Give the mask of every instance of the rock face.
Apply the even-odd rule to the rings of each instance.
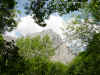
[[[50,29],[48,30],[42,31],[40,34],[40,36],[43,36],[48,35],[52,41],[53,42],[53,46],[56,48],[59,44],[63,43],[63,41],[59,35],[54,32],[52,32],[54,31]]]
[[[49,29],[47,30],[45,30],[41,32],[29,34],[26,36],[34,37],[40,35],[40,37],[44,37],[42,36],[48,35],[52,41],[53,42],[53,46],[55,49],[55,55],[50,58],[52,61],[58,61],[63,63],[67,63],[71,61],[71,60],[76,56],[72,54],[71,50],[67,47],[66,42],[63,41],[60,36],[53,31],[54,30]],[[16,40],[16,38],[9,36],[5,36],[5,39],[9,40],[7,41]]]
[[[56,50],[55,51],[55,55],[51,57],[51,60],[54,61],[59,61],[63,63],[68,63],[76,56],[72,54],[71,50],[67,47],[66,42],[63,41],[59,35],[54,32],[50,29],[46,30],[45,30],[39,33],[31,34],[27,35],[29,36],[33,36],[32,37],[39,35],[41,36],[39,37],[42,37],[46,35],[48,35],[52,41],[53,42],[53,46]]]
[[[43,36],[48,35],[52,41],[53,42],[53,46],[56,47],[61,43],[63,43],[63,41],[59,35],[55,33],[52,29],[49,29],[45,30],[41,32],[30,34],[26,36],[34,37],[40,35],[40,37],[45,37]]]
[[[60,45],[56,50],[55,55],[50,59],[54,61],[59,61],[66,64],[66,63],[70,63],[68,62],[72,61],[72,59],[76,56],[72,54],[71,50],[67,47],[66,43],[64,43]]]

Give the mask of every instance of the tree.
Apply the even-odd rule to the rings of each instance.
[[[14,10],[15,4],[16,4],[15,0],[7,1],[9,0],[1,0],[0,3],[0,33],[4,33],[5,30],[12,30],[16,25],[16,23],[14,19],[13,19],[15,15]]]
[[[20,55],[25,57],[25,59],[33,59],[34,57],[38,57],[38,56],[42,58],[48,58],[54,54],[54,48],[52,47],[52,43],[48,35],[47,35],[42,38],[39,36],[38,36],[31,38],[30,37],[22,38],[18,40],[17,40],[16,44],[19,48],[20,49],[19,52]]]
[[[66,72],[66,75],[91,75],[91,74],[95,75],[99,75],[100,71],[99,72],[100,68],[100,66],[99,68],[100,64],[97,63],[100,63],[100,45],[99,47],[100,41],[100,33],[98,33],[94,35],[92,40],[90,40],[88,45],[86,51],[85,51],[81,53],[75,58],[71,64],[69,64],[69,66]]]
[[[89,0],[74,0],[76,1],[72,0],[65,0],[67,1],[63,0],[33,0],[31,1],[31,5],[29,9],[30,10],[32,10],[32,14],[34,15],[34,18],[36,22],[37,23],[41,26],[46,26],[45,21],[44,23],[44,19],[48,18],[49,15],[55,12],[59,12],[61,16],[61,14],[69,13],[69,12],[77,10],[83,6],[83,4],[87,2]]]
[[[65,37],[67,43],[71,45],[69,45],[70,47],[71,49],[72,47],[73,52],[77,53],[81,51],[82,49],[82,52],[84,48],[84,51],[87,45],[88,45],[88,41],[94,37],[92,36],[96,33],[100,32],[100,27],[97,23],[97,22],[93,16],[94,15],[90,15],[90,10],[86,8],[82,9],[80,9],[76,15],[73,11],[70,15],[72,15],[71,18],[72,19],[66,20],[68,21],[64,23],[63,29]]]
[[[25,70],[23,66],[25,66],[24,63],[25,63],[23,59],[21,59],[23,58],[19,56],[18,51],[19,50],[17,46],[16,47],[14,41],[9,42],[5,40],[4,39],[2,35],[5,31],[11,31],[16,25],[16,21],[14,20],[15,14],[15,10],[14,10],[16,3],[16,1],[14,0],[9,0],[11,1],[7,0],[0,0],[0,75],[16,75],[21,74]]]
[[[15,43],[13,42],[8,42],[4,40],[2,36],[0,38],[0,45],[1,43],[0,48],[0,75],[17,75],[23,73],[24,73],[25,69],[25,63],[24,65],[25,62],[22,57],[19,56],[18,52],[19,48],[13,44]]]
[[[91,0],[89,6],[88,7],[92,15],[96,20],[98,23],[100,20],[100,15],[99,17],[100,13],[100,0]]]

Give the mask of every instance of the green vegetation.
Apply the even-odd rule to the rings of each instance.
[[[98,0],[91,0],[91,2],[88,7],[89,10],[93,16],[96,20],[97,21],[99,22],[100,20],[100,15],[99,17],[100,13],[100,10],[99,12],[100,8],[100,1]]]
[[[16,4],[15,0],[7,1],[9,0],[0,0],[0,33],[4,33],[4,31],[8,31],[6,30],[11,31],[16,25],[16,23],[14,19],[13,18],[15,17],[15,13],[14,8]]]
[[[0,37],[0,75],[18,75],[18,71],[19,73],[22,72],[23,72],[24,68],[24,63],[23,59],[19,56],[18,52],[19,48],[15,46],[13,42],[8,42],[3,39],[3,37]]]
[[[46,35],[43,37],[37,36],[32,38],[28,37],[24,38],[21,38],[17,40],[16,44],[19,48],[19,52],[18,50],[20,56],[23,57],[24,61],[23,59],[24,64],[21,65],[20,62],[17,66],[16,64],[16,67],[19,65],[22,70],[22,67],[24,71],[23,72],[19,72],[16,74],[21,75],[64,75],[67,67],[65,67],[67,66],[63,64],[58,62],[54,62],[50,61],[49,57],[53,55],[54,55],[54,50],[52,46],[52,43],[48,35]],[[25,65],[24,66],[24,67],[21,66]]]
[[[31,0],[31,4],[30,7],[28,11],[29,13],[29,10],[32,10],[32,14],[34,14],[34,18],[37,24],[39,24],[41,26],[46,26],[45,21],[44,23],[44,19],[48,18],[50,14],[57,12],[61,15],[63,14],[70,13],[72,11],[78,10],[78,9],[83,7],[83,5],[89,0],[74,0],[76,1],[72,0]]]
[[[25,60],[25,59],[21,61],[22,62],[14,65],[17,67],[15,67],[14,72],[12,69],[11,71],[11,67],[8,71],[9,71],[9,75],[13,75],[16,72],[16,75],[35,75],[33,74],[38,75],[99,75],[100,71],[100,66],[99,68],[100,64],[99,65],[100,61],[100,45],[99,47],[100,43],[100,34],[95,34],[92,41],[91,39],[90,41],[86,51],[82,52],[77,56],[76,57],[70,64],[64,64],[57,62],[53,62],[48,59],[49,58],[44,58],[40,56],[36,56],[28,60]],[[17,70],[19,71],[15,71],[15,70]],[[18,62],[18,59],[17,60]]]
[[[15,42],[13,41],[9,42],[5,40],[4,39],[2,35],[5,31],[9,31],[13,29],[16,25],[16,21],[14,20],[15,14],[16,16],[14,9],[15,9],[16,1],[14,0],[0,0],[0,75],[99,75],[100,73],[100,33],[96,33],[96,32],[91,33],[93,35],[92,39],[87,40],[88,44],[87,49],[83,52],[80,53],[72,62],[68,64],[64,64],[59,62],[54,62],[49,59],[50,57],[54,55],[55,51],[55,50],[52,45],[52,41],[50,39],[48,35],[47,35],[43,37],[37,36],[33,38],[28,37],[19,39]],[[91,0],[91,2],[87,4],[87,0],[81,0],[83,1],[77,0],[75,4],[73,0],[66,0],[68,1],[60,0],[50,0],[50,2],[48,2],[47,7],[44,7],[44,6],[47,2],[47,0],[36,0],[38,1],[32,0],[30,6],[30,10],[31,8],[33,15],[34,13],[34,18],[36,22],[37,23],[41,26],[45,26],[44,19],[48,18],[48,16],[52,13],[57,12],[61,14],[68,13],[72,11],[78,10],[80,8],[85,8],[87,11],[87,19],[89,14],[91,14],[91,17],[94,17],[95,22],[93,23],[98,24],[96,23],[100,21],[100,1],[98,0]],[[80,37],[84,37],[84,35],[87,39],[86,31],[88,35],[88,30],[90,34],[90,32],[87,27],[83,26],[81,27],[77,27],[77,33],[80,32],[79,35]],[[76,20],[73,24],[77,24]],[[81,2],[84,4],[86,5],[81,5]],[[81,32],[81,31],[85,31],[86,32]],[[89,23],[92,25],[94,24]],[[88,19],[86,22],[87,23]],[[90,36],[89,34],[88,36]]]
[[[100,73],[100,66],[99,68],[100,64],[99,65],[100,61],[100,45],[99,47],[100,43],[100,32],[99,34],[95,34],[93,38],[94,39],[90,41],[86,51],[79,54],[79,57],[78,55],[74,61],[73,59],[73,61],[69,66],[66,72],[67,74],[65,75],[99,75]]]
[[[66,66],[64,64],[60,63],[55,63],[50,61],[50,60],[39,57],[37,57],[33,58],[31,61],[27,61],[26,66],[27,64],[27,69],[24,74],[23,72],[23,75],[35,75],[33,74],[38,75],[64,75],[65,74]]]
[[[52,46],[52,42],[49,37],[50,36],[46,35],[43,37],[37,36],[32,38],[28,37],[19,39],[18,41],[17,39],[16,45],[19,47],[20,51],[19,49],[19,54],[24,57],[26,58],[24,59],[27,59],[30,58],[28,59],[33,58],[39,56],[42,58],[43,57],[44,58],[48,58],[53,55],[54,55],[55,52],[53,47]]]
[[[20,59],[20,55],[19,57],[17,50],[18,52],[18,46],[17,48],[14,44],[14,42],[8,42],[5,40],[4,39],[2,35],[5,31],[9,31],[13,29],[16,25],[16,23],[14,19],[13,19],[15,16],[14,8],[16,3],[15,0],[7,1],[9,0],[0,0],[0,75],[18,75],[17,72],[19,72],[20,69],[22,70],[24,69],[18,68],[19,67],[21,67],[21,63],[19,66],[16,65],[22,62],[20,62],[21,60]]]

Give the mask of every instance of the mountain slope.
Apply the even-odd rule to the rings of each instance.
[[[48,35],[53,43],[53,47],[55,48],[55,55],[51,57],[51,60],[54,61],[59,61],[65,63],[67,63],[71,61],[75,56],[76,55],[73,55],[71,51],[67,46],[66,42],[65,42],[61,39],[60,35],[59,35],[51,29],[46,29],[48,30],[45,30],[41,32],[28,34],[26,37],[34,37],[40,35],[41,38],[45,36],[46,35]],[[14,40],[18,39],[11,36],[4,36],[5,39],[9,41]]]

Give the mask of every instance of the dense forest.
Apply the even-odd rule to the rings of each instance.
[[[48,19],[50,15],[56,12],[61,16],[63,16],[65,14],[69,14],[75,12],[73,11],[77,11],[81,13],[82,14],[77,15],[73,14],[73,17],[75,17],[75,20],[71,21],[72,22],[68,24],[64,23],[64,27],[62,28],[63,32],[66,37],[65,38],[66,43],[70,43],[74,40],[81,40],[82,47],[85,43],[86,46],[83,51],[79,50],[81,48],[74,48],[75,47],[77,42],[75,42],[75,43],[72,50],[69,52],[75,57],[69,62],[64,63],[61,61],[55,61],[50,59],[56,54],[56,50],[60,47],[60,51],[64,50],[59,46],[62,45],[62,41],[60,44],[57,40],[59,39],[60,38],[56,38],[56,35],[54,34],[50,34],[53,36],[55,35],[54,39],[49,36],[49,33],[46,31],[47,34],[44,35],[44,33],[39,33],[42,35],[37,35],[33,37],[28,36],[24,37],[23,36],[14,40],[13,40],[8,41],[7,39],[6,41],[4,36],[5,32],[10,32],[14,30],[18,25],[18,21],[20,21],[15,19],[19,17],[18,16],[17,14],[21,14],[23,13],[19,12],[23,10],[18,10],[17,11],[16,6],[20,3],[18,2],[22,0],[0,0],[0,75],[99,75],[100,73],[100,45],[100,1],[98,0],[28,0],[29,4],[25,3],[27,4],[24,6],[25,11],[24,14],[28,15],[30,14],[34,20],[36,24],[40,26],[41,27],[45,28],[47,25],[45,21],[45,19]],[[71,59],[71,57],[68,57],[68,59]],[[58,39],[56,40],[55,40],[55,38]],[[83,21],[80,20],[83,19]],[[76,50],[76,54],[75,52]]]

